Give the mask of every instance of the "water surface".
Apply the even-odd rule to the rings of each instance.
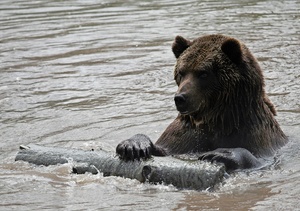
[[[217,1],[175,1],[165,0],[135,1],[115,0],[59,1],[53,0],[33,1],[17,0],[13,1],[4,0],[0,1],[0,112],[0,210],[40,210],[44,209],[61,210],[202,210],[297,210],[300,190],[300,157],[299,153],[300,117],[300,70],[299,50],[300,38],[300,2],[291,0],[281,1],[251,1],[229,0],[224,3]],[[154,142],[177,114],[173,101],[173,96],[176,89],[172,73],[175,59],[171,51],[171,45],[175,36],[179,34],[191,39],[210,33],[220,33],[232,36],[244,41],[258,59],[266,77],[266,89],[278,110],[277,119],[290,139],[290,143],[280,151],[282,161],[277,168],[248,174],[241,173],[231,177],[214,192],[181,191],[169,186],[144,184],[132,180],[114,177],[104,177],[100,175],[70,175],[71,164],[46,167],[38,167],[22,162],[13,162],[19,145],[32,143],[50,146],[69,147],[85,149],[104,149],[113,151],[119,142],[137,133],[146,133]]]

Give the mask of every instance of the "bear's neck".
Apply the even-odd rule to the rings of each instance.
[[[268,154],[270,155],[274,153],[274,151],[286,143],[287,138],[282,131],[274,117],[272,112],[262,99],[248,103],[241,103],[232,104],[229,106],[221,106],[217,109],[212,109],[212,112],[202,116],[182,116],[191,128],[203,130],[210,137],[211,143],[214,147],[212,148],[229,147],[240,147],[245,148],[257,155],[264,155]]]
[[[238,98],[234,98],[230,100],[223,100],[216,100],[217,103],[209,106],[208,112],[199,112],[199,114],[190,116],[191,125],[198,127],[203,124],[207,126],[210,131],[216,133],[220,134],[220,136],[229,135],[236,131],[247,130],[251,128],[258,128],[263,127],[267,124],[274,119],[273,114],[269,107],[265,103],[263,98],[254,99],[249,98],[249,96],[241,96]]]

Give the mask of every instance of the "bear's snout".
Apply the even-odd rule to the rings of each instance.
[[[187,112],[187,96],[184,94],[175,94],[174,100],[175,102],[175,106],[176,104],[177,109],[180,113],[184,113]]]

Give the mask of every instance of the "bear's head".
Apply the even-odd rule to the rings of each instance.
[[[260,68],[256,60],[247,47],[241,42],[233,38],[221,35],[207,35],[190,41],[180,36],[176,37],[172,47],[173,52],[177,60],[174,71],[174,75],[178,88],[174,98],[177,109],[182,116],[189,116],[196,122],[203,122],[212,127],[216,127],[225,133],[231,133],[234,128],[238,128],[247,121],[252,121],[253,125],[257,121],[262,121],[254,114],[257,113],[261,114],[261,109],[270,114],[275,116],[275,110],[273,105],[266,95],[264,89],[264,79]],[[260,115],[259,118],[265,118]]]

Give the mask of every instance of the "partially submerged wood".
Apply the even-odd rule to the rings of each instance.
[[[46,165],[44,166],[68,163],[73,163],[73,173],[80,173],[90,172],[94,174],[101,172],[105,176],[119,176],[127,178],[136,179],[141,182],[160,183],[168,185],[171,184],[178,188],[188,189],[203,190],[211,188],[220,183],[224,177],[225,169],[223,165],[218,165],[196,160],[192,161],[183,160],[171,157],[157,157],[144,161],[124,161],[115,156],[111,153],[103,151],[86,151],[77,149],[73,149],[50,147],[46,147],[31,144],[27,146],[21,146],[15,160],[21,160],[38,165]]]

